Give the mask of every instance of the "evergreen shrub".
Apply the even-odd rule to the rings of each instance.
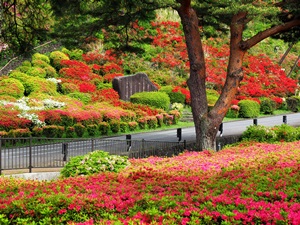
[[[98,129],[101,135],[108,135],[108,134],[110,130],[110,124],[107,122],[100,122],[98,126]]]
[[[240,107],[239,112],[239,117],[244,118],[254,118],[259,116],[260,112],[260,107],[259,103],[253,100],[241,100],[240,102],[239,100],[238,106]]]
[[[85,104],[88,104],[91,100],[91,95],[87,93],[75,92],[71,93],[69,93],[68,96],[72,98],[78,99],[79,100]]]
[[[50,59],[51,65],[53,65],[57,70],[61,69],[60,61],[63,60],[69,60],[70,58],[64,53],[60,51],[55,51],[51,52],[49,57]]]
[[[113,133],[118,133],[120,130],[120,121],[116,119],[112,119],[109,123],[110,123],[110,128]]]
[[[148,116],[144,119],[146,119],[147,123],[149,129],[155,129],[157,126],[157,120],[156,116]]]
[[[130,97],[130,100],[132,103],[143,104],[155,107],[156,108],[160,108],[166,110],[168,110],[170,106],[170,100],[169,95],[163,92],[139,92],[134,94]]]
[[[40,53],[36,53],[32,55],[32,61],[39,60],[41,60],[48,64],[50,63],[50,60],[48,56]]]
[[[128,128],[128,123],[126,122],[120,122],[120,131],[123,133],[127,132]]]
[[[170,99],[171,104],[175,103],[179,103],[184,104],[185,102],[185,97],[186,99],[185,95],[180,92],[171,92],[169,93],[168,94],[168,95]]]
[[[69,138],[74,138],[75,136],[75,128],[72,126],[70,126],[66,128],[66,132],[64,133],[66,133],[66,137]]]
[[[76,134],[78,138],[79,137],[83,137],[86,130],[86,128],[83,124],[79,123],[75,123],[77,124],[73,124],[75,125],[73,126]]]
[[[90,135],[88,136],[96,136],[96,135],[98,132],[98,126],[95,124],[90,124],[86,126],[88,134]]]
[[[261,99],[260,100],[260,112],[263,114],[273,114],[276,108],[276,102],[274,100],[267,98],[263,98]]]
[[[43,127],[43,136],[50,138],[61,138],[63,135],[65,128],[62,126],[52,125],[48,125]]]
[[[25,73],[28,75],[35,77],[45,78],[47,73],[46,72],[43,68],[37,67],[32,67]]]
[[[8,136],[14,138],[29,137],[31,136],[31,131],[27,128],[21,128],[19,129],[13,129],[8,132]]]

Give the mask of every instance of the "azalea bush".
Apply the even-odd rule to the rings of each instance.
[[[123,156],[111,155],[107,152],[99,150],[97,150],[85,155],[72,157],[68,163],[63,168],[60,173],[62,177],[74,177],[80,175],[87,175],[94,174],[107,171],[118,172],[122,169],[130,165],[127,157]]]
[[[285,124],[280,125],[272,127],[268,127],[261,125],[252,125],[248,127],[247,128],[243,133],[242,136],[242,140],[264,142],[272,143],[277,142],[289,142],[293,141],[300,140],[300,127],[293,127],[289,125]]]
[[[172,224],[287,224],[296,225],[300,223],[299,194],[299,178],[300,142],[295,142],[272,144],[247,142],[215,152],[211,151],[193,152],[185,152],[177,156],[170,158],[151,157],[144,159],[129,159],[130,165],[116,173],[100,170],[105,166],[106,170],[116,166],[116,161],[106,156],[102,157],[103,152],[97,152],[74,159],[73,163],[65,169],[66,176],[79,174],[83,171],[90,175],[73,177],[47,182],[0,177],[0,224],[32,224],[36,223],[57,224]]]

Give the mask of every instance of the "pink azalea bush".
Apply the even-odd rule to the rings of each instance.
[[[242,143],[237,146],[228,148],[218,152],[205,151],[201,152],[185,152],[181,155],[170,158],[151,157],[144,159],[130,159],[131,165],[118,173],[105,172],[93,175],[68,178],[49,182],[30,181],[0,177],[0,224],[27,224],[36,222],[51,224],[183,224],[291,224],[295,225],[300,223],[299,172],[300,152],[300,141],[296,142],[272,144],[252,143]]]

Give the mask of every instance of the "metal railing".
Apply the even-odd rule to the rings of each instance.
[[[130,158],[143,158],[151,156],[163,156],[168,157],[179,154],[185,150],[187,146],[186,141],[170,142],[164,142],[140,140],[133,140],[129,139],[123,140],[119,140],[91,138],[80,139],[52,138],[36,138],[32,137],[26,138],[0,138],[0,174],[5,170],[9,170],[28,169],[31,173],[33,168],[58,168],[63,167],[73,156],[83,155],[96,150],[101,150],[109,152],[111,154],[128,156]]]

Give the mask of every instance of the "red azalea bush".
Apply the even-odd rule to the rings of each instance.
[[[18,117],[19,113],[18,111],[6,109],[1,109],[0,107],[0,131],[8,131],[12,129],[27,128],[32,126],[33,125],[31,120],[24,118],[22,118]]]

